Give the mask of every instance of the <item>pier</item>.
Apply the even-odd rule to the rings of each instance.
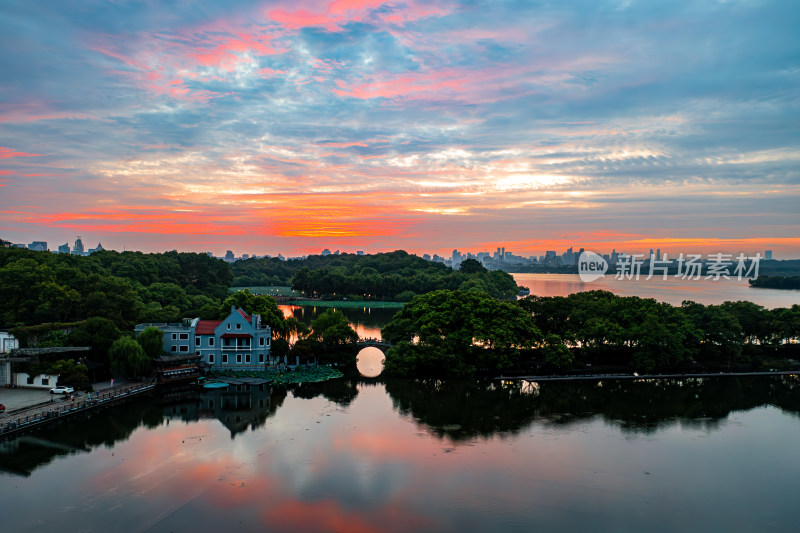
[[[117,386],[112,389],[92,394],[91,400],[87,397],[72,401],[49,402],[10,413],[0,420],[0,439],[10,435],[37,428],[54,422],[63,420],[71,416],[88,412],[108,406],[132,397],[155,389],[156,385],[152,383],[136,383]]]

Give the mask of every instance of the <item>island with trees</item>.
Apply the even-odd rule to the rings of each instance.
[[[579,292],[566,297],[544,297],[530,296],[518,301],[500,301],[483,293],[468,291],[437,291],[416,297],[382,329],[383,338],[396,344],[387,351],[385,369],[389,375],[447,377],[528,373],[533,370],[550,373],[586,372],[586,368],[644,372],[687,371],[728,371],[761,369],[780,361],[792,361],[800,356],[800,305],[770,310],[747,301],[731,302],[708,306],[688,301],[677,307],[645,298],[616,296],[608,291]]]

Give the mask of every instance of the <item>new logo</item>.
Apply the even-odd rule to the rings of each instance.
[[[608,269],[608,262],[600,255],[590,251],[585,251],[580,254],[578,262],[578,272],[580,279],[584,282],[591,282],[603,277]]]

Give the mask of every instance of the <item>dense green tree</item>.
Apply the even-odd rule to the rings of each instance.
[[[152,326],[147,328],[136,337],[136,341],[141,345],[146,355],[151,359],[155,359],[163,355],[163,330]]]
[[[441,290],[418,296],[405,306],[382,331],[382,337],[398,345],[388,350],[384,369],[390,374],[405,375],[470,375],[478,370],[498,370],[510,366],[518,357],[519,349],[528,348],[541,341],[541,332],[534,325],[530,315],[514,302],[500,301],[482,292]]]
[[[460,266],[459,270],[465,274],[469,274],[486,273],[487,269],[478,261],[470,258],[463,261]]]
[[[350,325],[348,320],[343,313],[334,309],[328,309],[311,322],[310,339],[321,342],[324,352],[322,360],[349,364],[355,362],[355,357],[357,350],[358,335]]]
[[[559,336],[555,334],[548,334],[545,338],[541,349],[546,363],[557,368],[565,368],[570,366],[573,362],[573,356],[569,349],[563,342]]]
[[[285,325],[285,319],[283,313],[278,309],[276,300],[270,296],[253,294],[248,290],[242,290],[234,293],[224,300],[218,310],[217,319],[223,319],[229,315],[232,307],[243,309],[247,314],[257,314],[261,315],[262,322],[270,326],[272,330],[279,333],[283,332]]]
[[[360,255],[347,254],[327,256],[312,256],[299,260],[281,261],[269,258],[238,261],[231,266],[236,277],[234,283],[239,286],[266,284],[267,279],[276,276],[291,281],[292,287],[308,296],[357,299],[390,299],[404,301],[410,299],[411,293],[420,294],[443,288],[454,290],[469,280],[480,280],[472,285],[495,296],[508,298],[515,297],[517,290],[516,284],[509,274],[498,271],[489,272],[476,260],[468,260],[461,264],[461,270],[455,271],[441,263],[428,261],[400,250],[384,254]]]
[[[150,364],[150,360],[142,347],[139,343],[127,336],[122,336],[114,342],[109,350],[108,354],[110,369],[113,375],[117,376],[134,377],[143,375],[149,370]]]
[[[99,317],[94,317],[86,320],[76,326],[70,333],[68,337],[70,345],[77,346],[91,346],[91,360],[97,363],[104,364],[108,362],[108,351],[116,339],[120,337],[122,333],[116,326],[113,321]]]

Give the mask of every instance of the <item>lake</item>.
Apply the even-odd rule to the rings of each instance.
[[[368,380],[354,377],[284,389],[171,392],[167,397],[145,397],[0,444],[0,513],[3,531],[276,531],[404,532],[409,531],[796,531],[797,492],[800,487],[800,378],[786,376],[763,378],[723,378],[626,382],[541,383]]]
[[[656,277],[646,281],[645,276],[638,280],[616,280],[613,274],[589,283],[582,282],[577,274],[544,274],[516,273],[512,275],[518,285],[528,287],[532,295],[545,296],[566,296],[574,293],[592,290],[605,290],[621,296],[638,296],[644,298],[651,298],[678,306],[685,300],[690,300],[707,305],[740,300],[750,301],[767,308],[790,307],[795,304],[800,304],[800,291],[757,288],[750,287],[746,281],[728,280],[684,280],[670,276],[666,280]]]

